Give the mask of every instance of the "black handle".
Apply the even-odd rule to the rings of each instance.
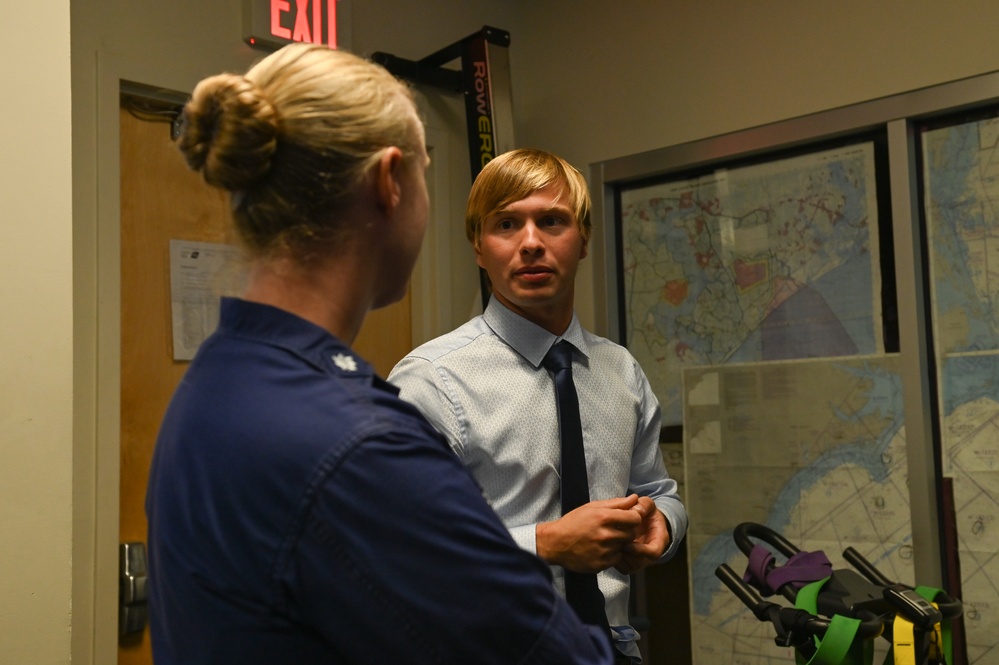
[[[853,566],[866,578],[873,583],[883,587],[897,588],[904,586],[889,579],[867,559],[852,547],[847,547],[843,554],[845,560]],[[936,597],[930,600],[934,603],[944,619],[950,619],[960,616],[964,610],[962,602],[943,591],[939,591]]]
[[[735,527],[733,534],[734,540],[741,551],[748,557],[754,546],[751,537],[763,541],[785,556],[790,557],[801,551],[784,537],[775,531],[764,525],[751,522],[744,522]]]
[[[716,569],[715,574],[753,613],[759,620],[772,622],[780,635],[789,635],[795,633],[818,637],[824,636],[831,621],[801,609],[783,607],[763,599],[757,590],[745,583],[728,565],[723,563]],[[862,620],[857,632],[857,637],[861,639],[870,639],[879,636],[883,630],[882,618],[872,612],[859,611],[856,618]]]

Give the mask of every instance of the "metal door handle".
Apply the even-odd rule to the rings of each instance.
[[[147,623],[147,562],[145,545],[141,542],[126,542],[119,545],[119,634],[122,636],[143,631]]]

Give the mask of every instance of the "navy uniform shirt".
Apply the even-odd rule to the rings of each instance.
[[[464,468],[435,430],[361,359],[323,329],[279,309],[228,298],[223,301],[219,330],[203,344],[175,393],[156,444],[148,491],[150,618],[153,653],[157,665],[312,663],[610,663],[607,639],[595,629],[584,627],[554,591],[546,565],[517,547]]]

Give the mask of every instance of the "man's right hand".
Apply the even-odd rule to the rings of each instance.
[[[536,550],[539,557],[550,564],[559,565],[576,572],[596,573],[621,563],[623,545],[634,540],[642,523],[642,513],[632,509],[638,504],[638,496],[633,494],[627,497],[589,502],[569,512],[556,521],[538,524],[536,528]]]

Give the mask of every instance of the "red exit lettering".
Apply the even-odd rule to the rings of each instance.
[[[286,40],[320,44],[324,43],[324,25],[326,42],[331,49],[337,49],[336,26],[336,0],[294,0],[294,8],[292,8],[292,0],[270,0],[270,33],[275,37]]]

